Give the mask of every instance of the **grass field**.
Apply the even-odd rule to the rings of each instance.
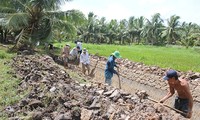
[[[10,73],[9,75],[8,72],[12,72],[12,70],[9,66],[4,63],[6,63],[11,60],[11,58],[16,54],[11,54],[7,53],[5,48],[1,47],[0,48],[0,111],[1,111],[7,106],[16,103],[16,101],[20,100],[23,96],[19,95],[17,95],[17,91],[18,83],[20,82],[17,78],[13,77]],[[1,112],[0,113],[0,120],[7,119],[7,117]]]
[[[83,47],[87,48],[90,51],[88,52],[93,54],[98,53],[102,56],[108,56],[113,52],[116,50],[120,51],[122,57],[126,59],[126,58],[134,62],[141,62],[147,65],[153,65],[158,66],[162,68],[171,68],[176,70],[185,71],[189,71],[200,72],[200,48],[192,48],[186,49],[185,47],[175,46],[160,47],[156,46],[138,45],[125,46],[115,45],[108,45],[102,44],[104,45],[89,44],[83,43]],[[67,43],[55,43],[54,45],[57,47],[61,48]],[[73,47],[76,45],[73,43],[68,43]]]

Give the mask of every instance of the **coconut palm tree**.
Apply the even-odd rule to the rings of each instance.
[[[130,35],[131,40],[133,43],[134,39],[136,43],[139,44],[141,39],[141,33],[143,30],[144,26],[144,22],[145,18],[142,16],[138,18],[131,17],[129,18],[128,27],[128,31]]]
[[[180,37],[179,32],[181,29],[179,19],[181,18],[178,16],[174,15],[170,17],[171,18],[167,20],[167,25],[166,29],[162,32],[162,37],[166,37],[167,41],[167,44],[175,44],[176,42],[179,38]]]
[[[108,24],[107,28],[108,32],[107,30],[107,35],[106,35],[108,39],[107,40],[108,45],[109,44],[113,44],[116,39],[118,39],[118,35],[119,27],[118,23],[116,19],[112,19]]]
[[[119,24],[119,29],[118,34],[119,32],[118,36],[119,44],[125,44],[125,40],[131,39],[129,38],[128,37],[128,31],[127,33],[128,21],[125,19],[124,19],[120,21]]]
[[[161,39],[161,33],[164,26],[163,24],[163,20],[161,18],[159,13],[157,13],[153,15],[151,20],[146,19],[146,22],[147,20],[145,27],[144,25],[144,30],[142,32],[143,37],[146,39],[146,43],[149,44],[154,45],[159,44],[159,43]]]
[[[87,19],[87,23],[86,21],[85,24],[79,27],[78,30],[79,39],[83,39],[83,41],[87,43],[90,42],[94,41],[95,29],[95,27],[97,23],[97,18],[96,18],[97,16],[92,12],[91,11],[88,15]]]
[[[16,37],[17,43],[14,47],[18,49],[27,48],[34,48],[36,42],[40,41],[41,42],[45,42],[46,40],[50,40],[50,36],[51,38],[53,33],[52,31],[55,29],[59,29],[69,31],[75,31],[75,27],[71,24],[68,22],[66,18],[72,13],[72,11],[68,12],[58,11],[60,5],[70,0],[17,0],[1,0],[0,6],[6,6],[4,7],[0,7],[0,12],[6,14],[6,15],[4,19],[6,20],[6,28],[10,31],[20,31],[18,35]]]
[[[198,43],[200,34],[200,30],[198,25],[190,22],[190,23],[183,22],[181,26],[182,29],[180,33],[182,34],[180,34],[181,36],[181,40],[179,41],[177,41],[177,43],[186,47],[187,49],[189,46],[193,46],[197,44],[195,43]]]

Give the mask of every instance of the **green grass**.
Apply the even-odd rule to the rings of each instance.
[[[175,46],[160,47],[156,46],[138,45],[125,46],[115,45],[109,45],[101,44],[103,45],[89,44],[83,43],[83,47],[87,48],[89,51],[89,53],[96,54],[94,53],[99,53],[99,55],[108,57],[110,54],[116,50],[120,51],[122,57],[130,60],[134,62],[141,62],[147,65],[153,65],[158,66],[162,68],[170,68],[182,71],[189,71],[191,70],[195,72],[200,72],[200,48],[197,47],[193,48],[186,49],[185,47]],[[54,45],[60,48],[66,44],[67,43],[55,43]],[[74,43],[70,43],[73,48],[75,45]]]
[[[5,48],[1,47],[0,48],[0,79],[0,111],[2,111],[6,106],[11,105],[15,103],[23,97],[23,95],[17,95],[17,91],[18,83],[21,81],[19,80],[11,75],[7,73],[12,71],[11,67],[3,63],[10,61],[13,56],[15,56],[15,54],[13,53],[11,54],[7,53]],[[7,119],[7,116],[1,112],[0,113],[0,119]]]

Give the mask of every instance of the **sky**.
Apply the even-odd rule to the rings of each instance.
[[[126,19],[128,20],[131,16],[138,17],[143,16],[146,18],[151,19],[152,15],[156,13],[160,13],[161,14],[161,18],[165,21],[171,17],[169,16],[176,15],[181,17],[180,22],[184,21],[190,23],[188,22],[196,23],[200,26],[200,9],[199,4],[200,6],[200,0],[73,0],[61,6],[61,10],[65,11],[68,10],[76,9],[81,11],[87,16],[89,12],[93,12],[94,14],[98,16],[98,18],[105,17],[108,21],[112,19],[123,20],[121,19]]]

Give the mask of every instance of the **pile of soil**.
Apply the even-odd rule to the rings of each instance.
[[[148,120],[163,120],[167,119],[172,120],[182,120],[186,119],[179,114],[173,111],[158,104],[153,103],[147,99],[141,99],[140,94],[136,95],[132,95],[120,89],[102,84],[93,82],[79,83],[68,74],[63,67],[59,66],[55,63],[51,57],[44,55],[43,56],[39,55],[19,55],[13,59],[12,65],[16,71],[16,75],[21,79],[18,89],[19,94],[24,91],[27,91],[27,94],[24,98],[14,105],[9,106],[5,108],[4,113],[8,115],[10,120],[21,119],[46,120],[109,120],[133,120],[137,119]]]

